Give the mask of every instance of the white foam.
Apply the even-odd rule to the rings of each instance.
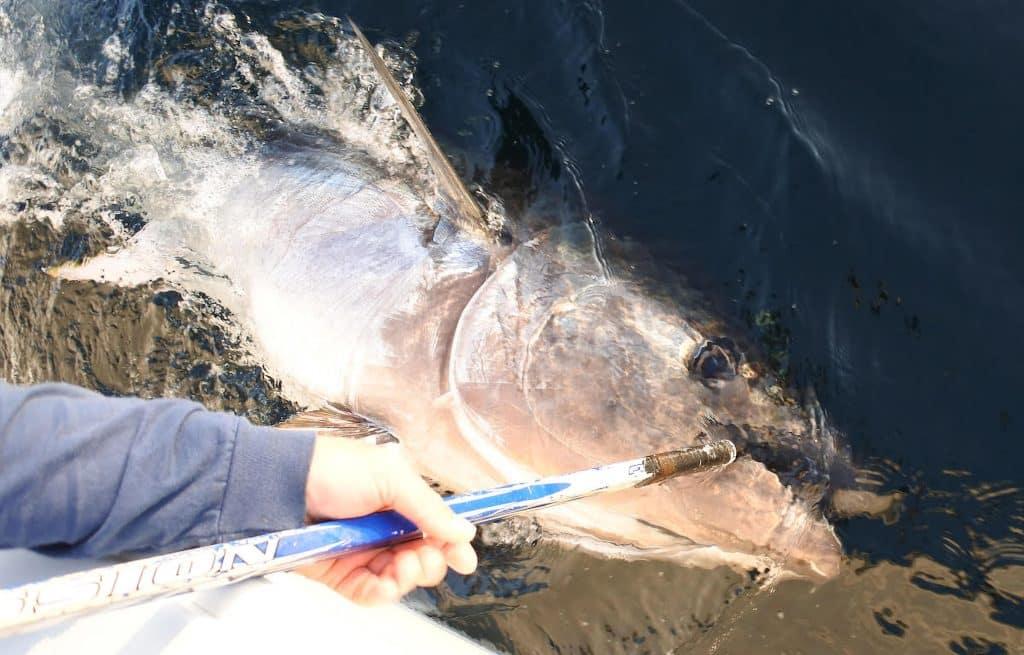
[[[3,114],[14,99],[18,94],[22,86],[23,75],[22,71],[0,68],[0,114]]]
[[[0,222],[7,223],[12,222],[18,218],[16,214],[12,212],[8,209],[10,194],[11,178],[15,173],[15,167],[11,166],[0,167]]]
[[[105,81],[109,84],[115,82],[120,69],[131,55],[118,34],[114,34],[107,38],[102,47],[101,51],[107,60],[107,67],[104,75]]]

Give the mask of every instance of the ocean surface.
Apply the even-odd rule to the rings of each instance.
[[[117,125],[161,131],[196,106],[232,119],[223,133],[206,124],[176,137],[186,161],[202,145],[304,121],[330,129],[334,95],[344,94],[344,79],[333,77],[345,15],[353,16],[420,93],[421,114],[464,178],[504,201],[507,212],[540,204],[589,216],[607,232],[645,245],[665,270],[685,277],[763,344],[772,365],[796,387],[814,390],[868,488],[902,495],[900,504],[883,515],[836,519],[846,558],[841,576],[821,585],[791,580],[768,586],[732,571],[694,571],[663,563],[604,560],[537,540],[484,547],[478,575],[450,577],[439,590],[416,592],[409,602],[467,634],[504,651],[522,653],[1024,653],[1024,417],[1019,370],[1024,362],[1024,84],[1024,6],[1014,3],[668,1],[348,2],[132,2],[0,0],[0,377],[22,383],[58,378],[114,394],[185,396],[271,424],[295,411],[214,303],[164,288],[57,282],[42,269],[99,252],[142,228],[148,218],[130,193],[112,194],[119,159],[107,155]],[[274,66],[302,72],[309,88],[289,87]],[[132,122],[104,107],[120,103],[141,112]],[[110,216],[124,228],[111,234]]]

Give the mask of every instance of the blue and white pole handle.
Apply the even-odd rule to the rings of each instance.
[[[290,569],[319,560],[392,545],[423,537],[416,525],[394,511],[387,511],[353,519],[337,520],[61,576],[16,588],[0,591],[0,637],[105,609],[129,605],[149,600],[228,584],[252,577]],[[511,484],[482,491],[452,496],[445,499],[455,513],[477,525],[529,511],[601,493],[652,484],[680,474],[700,471],[731,463],[736,457],[736,449],[730,441],[719,441],[704,446],[672,451],[531,482]]]

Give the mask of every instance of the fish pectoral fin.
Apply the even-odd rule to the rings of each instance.
[[[477,233],[488,238],[500,237],[501,225],[490,225],[486,215],[459,177],[411,102],[385,63],[372,45],[352,19],[348,18],[350,24],[356,37],[369,57],[376,71],[385,86],[398,105],[404,118],[423,145],[427,152],[430,165],[444,193],[454,205],[461,220],[457,221],[461,227]]]
[[[322,435],[358,440],[377,445],[400,442],[386,427],[339,404],[329,403],[323,407],[298,413],[274,427],[283,429],[300,430],[313,430]],[[439,494],[443,496],[453,495],[454,491],[433,479],[424,476],[425,481]]]
[[[276,426],[283,429],[304,430],[312,430],[325,435],[361,440],[376,444],[397,443],[398,439],[384,426],[341,405],[330,403],[320,408],[299,413]]]
[[[81,262],[68,262],[45,269],[46,274],[54,278],[65,280],[89,280],[99,282],[106,282],[122,286],[136,286],[164,278],[164,271],[162,267],[149,262],[143,263],[133,262],[129,256],[120,252],[100,255]]]
[[[231,281],[198,253],[184,245],[175,227],[147,225],[143,230],[129,240],[119,250],[99,254],[80,262],[70,262],[47,268],[46,273],[52,277],[65,280],[88,280],[124,286],[138,286],[157,281],[195,291],[201,291],[218,298],[227,303],[231,297]]]
[[[130,241],[124,248],[114,252],[100,254],[80,262],[69,262],[47,268],[46,273],[55,278],[71,280],[90,280],[115,284],[122,286],[134,286],[157,280],[176,279],[180,277],[178,269],[182,268],[178,262],[162,253],[147,240]]]

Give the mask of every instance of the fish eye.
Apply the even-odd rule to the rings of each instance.
[[[691,370],[707,381],[729,381],[736,377],[740,358],[735,342],[725,337],[707,340],[699,349],[691,365]]]

